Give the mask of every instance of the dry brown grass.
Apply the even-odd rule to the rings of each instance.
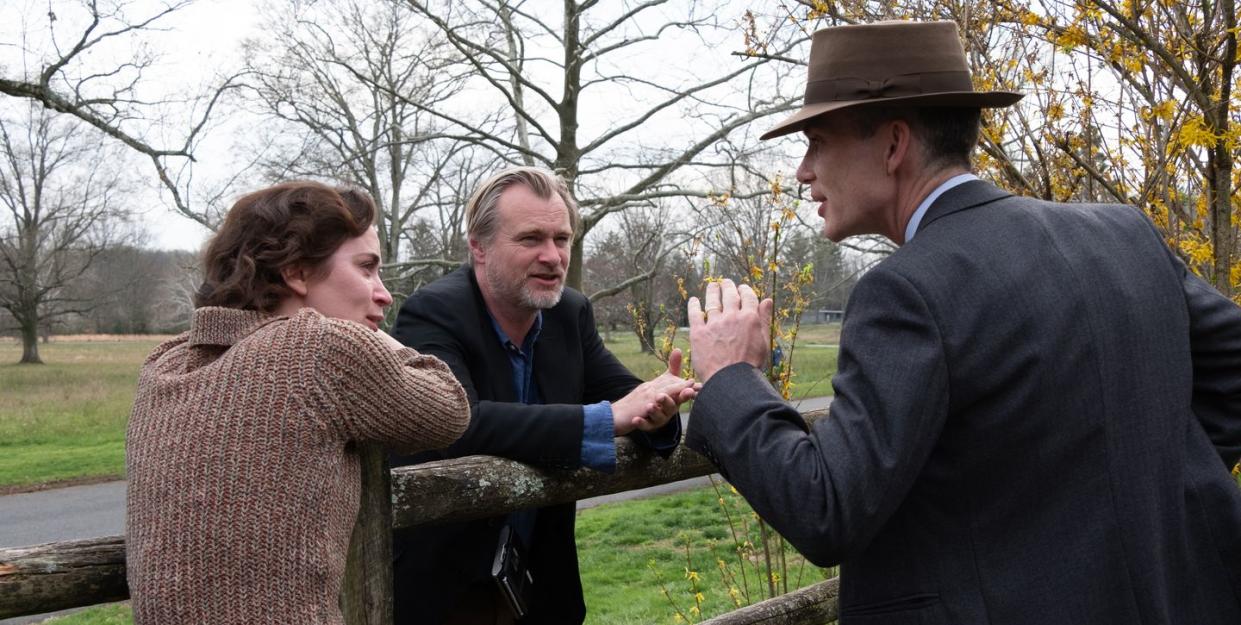
[[[55,335],[49,338],[51,343],[114,342],[152,341],[158,343],[176,336],[171,334],[73,334],[71,335]],[[8,343],[13,344],[20,343],[20,338],[11,336],[0,336],[0,343]]]

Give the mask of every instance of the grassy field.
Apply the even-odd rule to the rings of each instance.
[[[673,623],[678,612],[689,622],[699,621],[767,598],[765,559],[759,530],[750,507],[724,484],[718,492],[711,488],[607,505],[578,513],[577,540],[588,613],[586,623],[593,625],[616,625],[632,623]],[[774,539],[770,543],[778,587],[793,590],[825,579],[825,571],[807,563],[786,544],[784,564],[781,568]],[[735,548],[734,528],[740,541],[759,546],[740,559]],[[730,512],[727,517],[721,507],[721,499]],[[739,603],[735,603],[729,590],[736,594]]]
[[[123,602],[94,607],[72,614],[65,616],[50,618],[39,622],[49,625],[132,625],[133,621],[132,612],[128,602]]]
[[[837,345],[839,338],[840,324],[806,325],[802,327],[792,353],[795,376],[792,392],[792,399],[832,395],[830,379],[836,370]],[[611,333],[607,346],[620,360],[638,376],[647,379],[665,370],[666,366],[650,354],[642,352],[640,343],[632,332],[618,331]],[[682,330],[677,333],[675,345],[684,350],[688,350],[688,331]],[[789,347],[783,346],[787,354]]]
[[[124,470],[124,437],[126,421],[132,404],[138,370],[147,353],[158,343],[158,338],[120,341],[56,341],[39,346],[45,365],[15,365],[21,354],[19,343],[8,341],[0,343],[0,416],[0,488],[29,487],[62,480],[109,476],[120,477]]]
[[[601,506],[578,513],[577,536],[582,577],[588,611],[587,625],[604,625],[674,623],[678,608],[691,623],[735,609],[728,590],[733,587],[744,605],[746,591],[755,602],[766,597],[759,578],[765,575],[762,551],[754,551],[746,561],[747,574],[743,580],[730,529],[714,489],[705,489]],[[127,603],[95,607],[66,617],[45,620],[48,625],[129,625],[133,619]],[[806,563],[790,549],[786,548],[786,575],[777,574],[790,590],[826,579],[824,571]],[[724,486],[721,493],[739,532],[743,532],[742,521],[748,526],[748,539],[755,544],[762,544],[749,507]],[[718,562],[723,560],[734,579],[724,584]],[[697,573],[696,588],[687,577],[687,570]],[[697,593],[702,595],[700,603],[694,599]]]
[[[29,489],[53,483],[96,478],[122,477],[124,469],[124,431],[142,361],[163,337],[102,340],[95,336],[92,340],[60,339],[39,346],[45,365],[17,365],[21,352],[20,344],[9,339],[0,342],[0,492]],[[794,391],[800,397],[830,394],[830,386],[823,381],[835,368],[835,347],[797,347],[794,358],[799,375]],[[650,377],[665,367],[651,355],[642,353],[637,339],[631,332],[615,332],[607,346],[639,376]],[[812,326],[815,330],[806,332],[807,343],[835,343],[837,326]]]

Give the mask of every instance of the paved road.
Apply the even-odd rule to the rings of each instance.
[[[13,495],[0,496],[0,547],[23,546],[51,542],[123,534],[124,528],[125,482],[118,481]],[[694,488],[708,484],[706,476],[644,489],[586,499],[578,502],[578,510],[612,502],[647,497]],[[830,398],[814,398],[801,401],[798,407],[804,411],[822,408],[830,404]],[[0,620],[0,625],[17,625],[38,621],[25,618]]]
[[[51,542],[120,534],[124,532],[125,481],[78,486],[0,497],[0,546],[21,546]]]

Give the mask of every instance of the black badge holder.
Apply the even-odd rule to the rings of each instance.
[[[492,566],[491,575],[513,614],[519,620],[528,613],[529,606],[528,595],[534,582],[526,561],[526,553],[517,533],[509,523],[502,527]]]

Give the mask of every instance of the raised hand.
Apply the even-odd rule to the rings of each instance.
[[[767,361],[770,348],[769,327],[773,304],[770,298],[759,301],[752,288],[744,284],[738,288],[731,280],[725,279],[718,283],[713,282],[707,285],[704,297],[706,308],[702,308],[698,297],[691,297],[687,303],[690,328],[690,339],[696,376],[704,383],[719,370],[734,363],[745,362],[761,369]]]
[[[652,431],[662,427],[677,414],[677,409],[679,405],[695,397],[701,386],[692,379],[688,380],[681,378],[683,356],[680,349],[674,349],[669,356],[668,369],[655,378],[638,386],[627,395],[612,404],[615,435],[621,436],[637,429],[644,431]]]

